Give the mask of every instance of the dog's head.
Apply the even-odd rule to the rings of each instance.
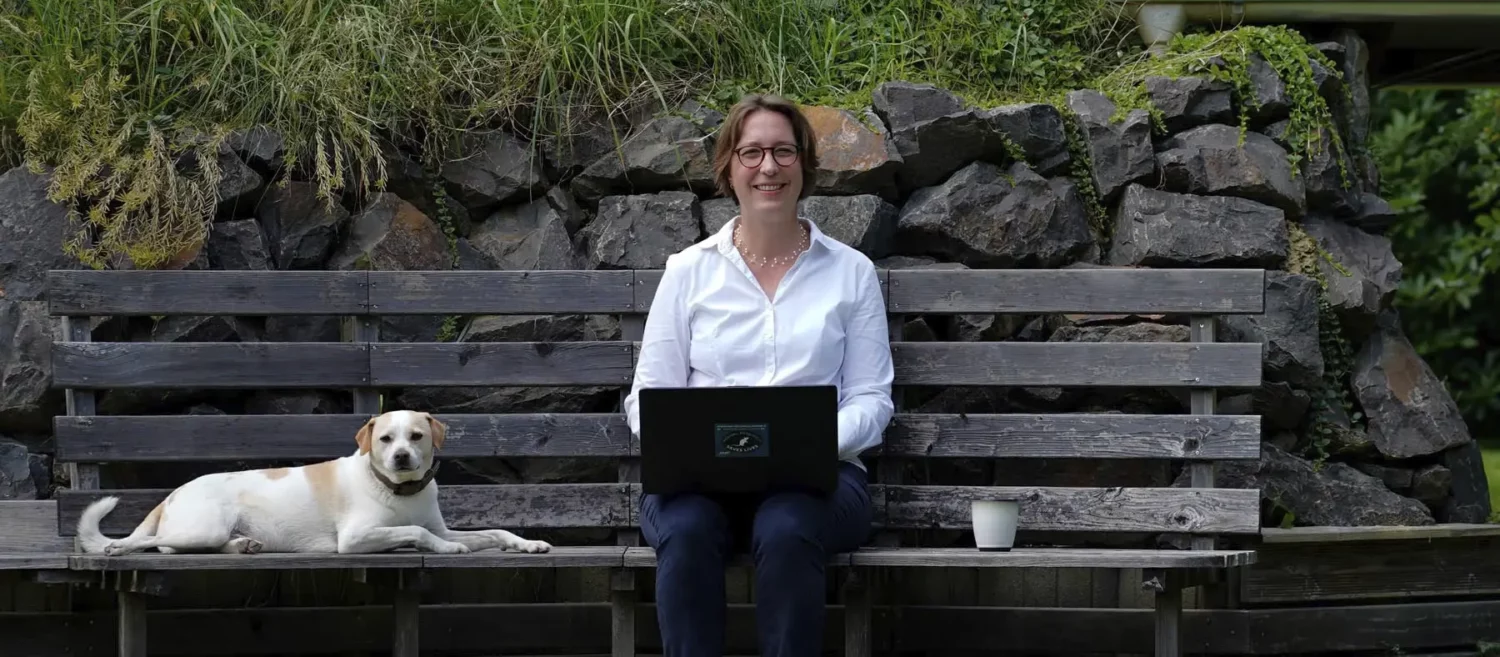
[[[428,413],[402,410],[388,412],[371,419],[357,432],[356,439],[360,454],[368,455],[372,464],[391,480],[397,482],[421,479],[432,465],[437,450],[441,448],[446,435],[447,426]]]

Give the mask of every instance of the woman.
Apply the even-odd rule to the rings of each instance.
[[[722,654],[725,640],[725,566],[728,555],[748,548],[755,564],[757,619],[762,654],[773,657],[808,657],[820,653],[824,621],[825,565],[830,554],[855,550],[869,537],[872,511],[860,452],[879,444],[893,412],[890,390],[893,376],[883,296],[874,265],[864,254],[827,236],[797,214],[798,201],[809,194],[817,165],[814,133],[805,117],[790,102],[771,96],[749,96],[731,109],[720,130],[713,163],[719,191],[737,198],[740,214],[712,236],[669,257],[646,322],[633,388],[624,405],[631,430],[639,435],[638,392],[645,387],[755,385],[839,385],[838,437],[839,485],[827,498],[803,493],[776,493],[763,496],[644,496],[640,509],[643,538],[656,550],[658,619],[666,656],[699,657]]]

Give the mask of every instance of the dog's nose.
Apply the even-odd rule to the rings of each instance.
[[[404,467],[409,465],[411,457],[409,453],[405,452],[399,452],[394,455],[394,460],[397,465]]]

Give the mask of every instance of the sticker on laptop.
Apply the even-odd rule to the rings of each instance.
[[[716,424],[715,432],[716,457],[769,457],[769,426],[765,424]]]

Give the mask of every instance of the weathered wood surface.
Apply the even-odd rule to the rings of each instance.
[[[634,350],[631,343],[623,341],[569,342],[414,343],[373,345],[370,355],[371,384],[378,386],[444,386],[607,385],[618,386],[629,385],[634,373]]]
[[[31,553],[64,553],[72,551],[74,542],[59,535],[57,520],[57,503],[53,500],[0,500],[0,554]]]
[[[966,458],[1254,459],[1259,457],[1259,416],[1212,416],[1104,414],[896,414],[882,445],[870,454],[901,457]],[[311,414],[303,415],[189,415],[60,417],[53,419],[59,461],[298,460],[337,458],[351,452],[353,435],[368,417],[360,414]],[[517,413],[513,414],[438,414],[448,426],[447,441],[438,455],[443,458],[507,457],[622,457],[640,453],[622,413]]]
[[[167,343],[145,342],[86,343],[58,342],[52,346],[53,382],[55,386],[82,388],[279,388],[356,387],[368,385],[369,347],[364,344],[307,342],[303,343]]]
[[[916,385],[1146,387],[1211,387],[1252,388],[1261,385],[1262,346],[1258,343],[1183,344],[1179,343],[971,342],[892,342],[892,355],[896,384]]]
[[[1219,568],[1245,566],[1255,562],[1255,552],[1248,550],[1214,550],[1192,551],[1165,549],[1028,548],[1018,548],[1008,552],[983,552],[973,548],[925,548],[911,547],[893,548],[872,547],[861,549],[851,554],[853,566],[970,568],[979,567],[1032,568],[1153,568],[1174,569]]]
[[[657,556],[653,548],[644,546],[628,547],[623,556],[623,566],[631,568],[653,568],[657,566]],[[728,565],[732,567],[753,567],[753,558],[750,554],[743,552],[736,552],[729,556]],[[851,553],[838,553],[829,555],[826,564],[833,567],[848,567],[851,563]]]
[[[1500,596],[1500,537],[1483,537],[1362,543],[1278,544],[1259,546],[1260,560],[1257,566],[1242,573],[1240,600],[1247,605],[1322,603],[1327,601],[1382,600],[1394,601],[1430,598],[1456,598],[1466,596]]]
[[[1265,528],[1262,533],[1262,543],[1271,544],[1314,543],[1423,540],[1433,539],[1493,537],[1500,536],[1500,524],[1445,523],[1421,526],[1383,526],[1349,527],[1327,526],[1282,528]]]
[[[389,315],[414,314],[466,314],[470,315],[533,314],[610,314],[631,312],[635,306],[634,272],[630,270],[543,270],[539,271],[459,271],[369,272],[371,313]]]
[[[1259,531],[1259,491],[1251,489],[1123,488],[1093,488],[996,486],[880,485],[885,501],[883,523],[890,528],[922,528],[969,529],[972,499],[1015,499],[1019,500],[1019,530],[1071,532],[1168,532],[1194,534],[1253,534]]]
[[[67,553],[61,552],[51,554],[37,553],[0,553],[0,571],[9,570],[60,570],[67,569],[69,565],[69,558]]]
[[[354,450],[354,435],[369,416],[357,414],[309,414],[301,415],[209,415],[58,417],[54,422],[59,461],[137,461],[298,460],[328,459],[346,456]],[[447,439],[438,454],[439,458],[516,457],[618,457],[638,453],[623,415],[611,413],[521,413],[513,414],[442,414],[437,417],[448,426]]]
[[[907,414],[896,414],[878,453],[889,456],[917,456],[939,458],[1091,458],[1126,459],[1163,458],[1204,460],[1258,459],[1260,454],[1260,416],[1212,416],[1105,414]]]
[[[454,529],[595,527],[602,528],[630,527],[634,521],[629,493],[618,483],[599,484],[469,485],[440,487],[439,502],[448,525]],[[78,516],[88,503],[103,496],[114,495],[120,498],[118,505],[101,523],[102,532],[113,536],[130,532],[150,510],[169,493],[170,489],[120,489],[114,490],[80,491],[59,490],[58,495],[59,528],[63,536],[74,536]]]
[[[1500,631],[1500,601],[1434,603],[1404,606],[1352,606],[1279,610],[1184,610],[1181,648],[1190,655],[1327,655],[1331,649],[1361,654],[1388,654],[1398,645],[1403,652],[1449,650],[1492,640]],[[889,610],[878,601],[874,610],[872,645],[880,652],[943,655],[990,653],[1001,645],[1006,651],[1030,655],[1151,654],[1153,621],[1150,609],[1059,609],[981,606],[905,606]],[[232,645],[242,655],[339,655],[390,650],[392,609],[383,604],[367,606],[149,610],[152,657],[199,657],[215,646]],[[608,603],[426,605],[421,608],[423,651],[474,654],[609,654],[611,609]],[[112,611],[0,614],[0,635],[14,654],[112,657],[117,619]],[[727,607],[726,654],[756,654],[757,644],[754,605],[733,603]],[[640,604],[635,615],[640,654],[650,655],[661,648],[655,604]],[[838,651],[843,644],[843,606],[829,604],[823,641],[825,650]],[[496,619],[504,619],[504,631],[496,631]]]
[[[319,315],[364,314],[367,297],[365,272],[306,271],[130,270],[55,270],[48,273],[49,312],[55,315]]]
[[[899,269],[889,271],[888,311],[906,313],[1082,313],[1105,314],[1260,313],[1264,311],[1264,271],[1257,269],[1154,269],[1104,268],[1100,269],[976,270]]]
[[[252,555],[140,553],[115,557],[100,555],[62,555],[64,563],[77,570],[106,571],[156,570],[163,571],[220,570],[288,570],[376,568],[442,568],[446,569],[540,567],[602,567],[621,566],[624,547],[557,546],[547,553],[520,553],[493,549],[457,555],[444,555],[408,549],[381,554],[306,554],[264,553]]]

